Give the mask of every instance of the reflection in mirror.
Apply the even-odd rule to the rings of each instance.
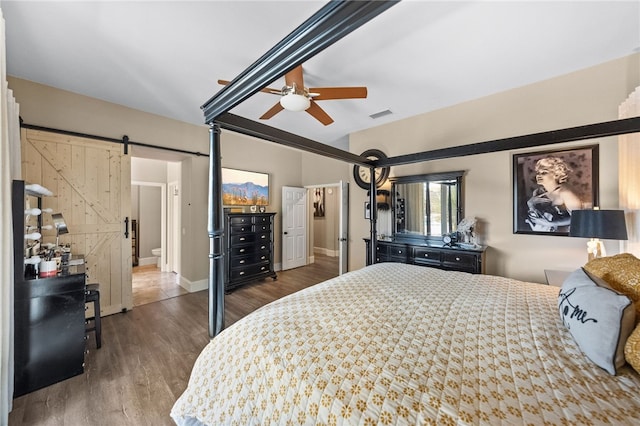
[[[443,235],[455,231],[457,226],[463,215],[461,198],[462,190],[462,176],[464,172],[444,173],[398,177],[392,179],[392,188],[394,209],[395,238],[424,237],[438,239]]]

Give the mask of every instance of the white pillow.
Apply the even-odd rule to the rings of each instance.
[[[626,296],[618,293],[612,289],[602,280],[587,273],[585,269],[581,268],[571,273],[565,280],[558,296],[559,313],[564,324],[569,330],[577,344],[589,359],[612,375],[616,375],[616,369],[624,365],[624,346],[635,325],[635,308],[631,300]]]

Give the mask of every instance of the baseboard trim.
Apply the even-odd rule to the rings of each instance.
[[[138,261],[138,266],[153,265],[157,265],[157,257],[153,256],[151,257],[139,258]]]
[[[339,251],[335,250],[331,250],[326,248],[318,247],[314,247],[314,253],[322,254],[331,257],[336,257],[339,255]]]
[[[189,292],[191,293],[200,291],[208,289],[208,279],[199,280],[194,282],[192,282],[181,276],[179,281],[179,285]]]

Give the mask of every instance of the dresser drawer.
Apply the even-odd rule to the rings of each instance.
[[[395,245],[389,245],[387,249],[387,255],[389,260],[392,261],[402,262],[406,262],[408,257],[409,248],[405,246]]]
[[[252,224],[252,216],[237,216],[235,217],[231,217],[229,218],[229,222],[232,227],[238,225],[248,225]]]
[[[255,232],[255,229],[253,225],[249,224],[240,224],[238,225],[231,225],[229,231],[230,235],[235,235]]]
[[[237,246],[234,246],[230,247],[229,252],[230,257],[239,256],[244,256],[256,253],[257,249],[255,245],[241,245]]]
[[[441,262],[441,256],[442,252],[439,250],[427,248],[420,247],[416,247],[414,250],[414,263],[422,265],[428,265],[439,266]]]
[[[270,253],[267,251],[244,256],[232,256],[229,260],[229,264],[231,268],[236,268],[249,266],[255,264],[267,262],[270,260]]]
[[[271,223],[271,219],[270,216],[261,216],[259,215],[254,217],[254,223],[257,224],[269,224]]]
[[[252,265],[247,267],[231,269],[230,274],[230,278],[233,280],[257,275],[262,273],[269,272],[270,270],[269,262],[263,262],[265,263]]]
[[[476,264],[478,257],[473,254],[466,253],[444,252],[443,255],[443,265],[449,268],[464,271],[472,272],[476,270]]]
[[[256,234],[250,233],[246,234],[232,235],[230,237],[232,247],[234,245],[246,243],[252,243],[256,241]]]
[[[270,241],[271,236],[269,232],[265,232],[267,233],[256,233],[255,236],[256,237],[255,239],[256,243],[269,243]]]
[[[257,223],[259,224],[255,224],[253,228],[255,231],[256,232],[263,232],[270,233],[271,229],[271,224],[269,223]]]

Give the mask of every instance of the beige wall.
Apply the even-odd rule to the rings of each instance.
[[[28,124],[119,139],[126,134],[132,141],[205,153],[209,151],[209,134],[207,125],[198,126],[139,111],[20,79],[9,77],[9,83],[21,108],[21,118]],[[132,155],[181,162],[182,200],[181,217],[182,221],[181,276],[191,282],[202,282],[208,278],[208,260],[209,242],[207,233],[208,199],[208,174],[209,162],[207,157],[176,154],[165,151],[132,147]],[[272,191],[268,211],[281,212],[281,187],[285,185],[292,186],[302,186],[302,153],[294,150],[223,130],[221,137],[222,165],[227,167],[266,172],[270,174]],[[281,253],[279,216],[276,216],[276,245],[275,262],[280,263]]]
[[[640,82],[640,53],[631,56],[542,82],[515,89],[352,134],[350,138],[350,150],[356,154],[370,148],[379,148],[390,156],[472,143],[617,119],[619,105]],[[544,282],[544,269],[574,269],[586,262],[586,240],[566,237],[512,234],[512,181],[511,166],[513,153],[539,150],[533,150],[509,151],[395,167],[391,171],[391,176],[397,176],[455,170],[466,170],[465,185],[465,216],[475,216],[483,223],[483,242],[489,246],[487,253],[487,272],[537,282]],[[617,137],[596,139],[555,146],[559,147],[600,144],[600,208],[618,208]],[[361,238],[368,235],[368,222],[363,219],[359,208],[366,199],[366,192],[352,184],[350,223],[350,270],[363,267],[365,251]],[[613,254],[619,251],[617,242],[606,242],[608,253]]]
[[[379,148],[390,156],[617,119],[618,106],[640,82],[640,53],[632,56],[539,83],[501,93],[353,134],[350,138],[350,150],[356,154],[370,148]],[[571,269],[583,264],[586,257],[584,240],[564,237],[512,234],[511,151],[496,153],[392,168],[392,176],[467,169],[465,193],[466,216],[476,216],[483,224],[483,242],[490,246],[487,256],[487,272],[534,281],[544,281],[543,269]],[[21,116],[25,123],[121,139],[126,134],[133,141],[208,153],[208,127],[184,123],[11,77],[8,82],[21,106]],[[222,166],[270,173],[272,190],[269,211],[281,212],[281,186],[304,186],[336,183],[342,180],[351,182],[351,166],[341,162],[275,145],[241,135],[222,131]],[[171,155],[170,161],[182,161],[182,251],[181,274],[191,281],[207,280],[208,272],[207,202],[208,157]],[[602,208],[617,208],[618,199],[616,138],[605,138],[565,145],[600,144],[600,204]],[[365,252],[362,238],[368,236],[368,224],[361,212],[367,192],[350,183],[350,271],[363,266]],[[276,217],[276,263],[280,263],[280,220]],[[151,151],[133,148],[134,156],[160,155],[161,151]],[[607,241],[609,253],[617,253],[618,245]]]

